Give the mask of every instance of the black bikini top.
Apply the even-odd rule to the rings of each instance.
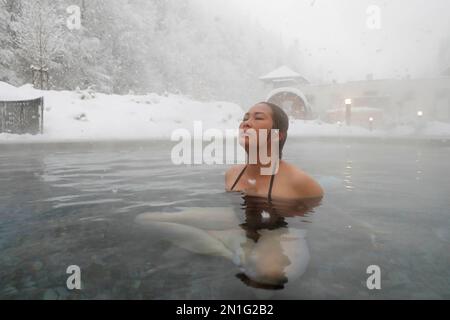
[[[268,197],[269,202],[273,201],[272,200],[272,192],[273,184],[275,176],[274,173],[271,177],[269,188]],[[233,185],[231,189],[232,192],[233,190],[243,175],[246,169],[247,169],[247,165],[246,165],[237,178]]]

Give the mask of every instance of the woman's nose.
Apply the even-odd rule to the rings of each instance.
[[[245,120],[244,120],[242,124],[242,127],[245,128],[250,128],[251,126],[251,120],[249,119]]]

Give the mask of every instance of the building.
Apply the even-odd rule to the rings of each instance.
[[[344,122],[346,109],[345,100],[351,99],[352,124],[364,126],[374,125],[374,127],[389,125],[407,124],[417,120],[418,113],[423,114],[423,120],[450,122],[450,76],[443,72],[441,77],[422,79],[374,79],[371,74],[365,80],[342,83],[318,84],[311,84],[293,70],[284,67],[276,70],[261,78],[266,84],[272,84],[272,89],[268,96],[267,101],[276,103],[286,110],[291,117],[299,119],[321,119],[328,122]]]
[[[309,81],[296,72],[285,66],[283,66],[260,78],[260,80],[273,89],[266,100],[269,102],[276,104],[283,108],[288,114],[290,116],[296,119],[309,119],[313,117],[312,112],[306,96],[297,88],[310,85]]]

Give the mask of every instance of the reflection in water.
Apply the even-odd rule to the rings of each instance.
[[[350,151],[351,147],[349,144],[346,148],[346,160],[344,174],[344,179],[345,187],[347,191],[352,191],[354,188],[352,178],[353,163]]]
[[[187,208],[177,212],[146,213],[138,216],[135,221],[144,227],[158,238],[166,240],[180,247],[199,254],[223,256],[231,261],[239,268],[239,273],[235,276],[251,287],[265,289],[282,289],[287,282],[300,277],[305,271],[308,265],[310,257],[306,239],[306,230],[289,226],[287,220],[296,217],[305,217],[312,212],[314,207],[320,205],[322,199],[309,199],[298,201],[279,201],[275,200],[270,202],[263,198],[243,196],[242,211],[235,212],[232,208]]]
[[[415,164],[416,164],[415,177],[416,181],[420,181],[422,178],[423,171],[422,166],[422,153],[421,149],[417,149],[416,151],[416,155]]]

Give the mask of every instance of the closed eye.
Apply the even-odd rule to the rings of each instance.
[[[265,120],[265,118],[266,118],[264,113],[260,112],[256,112],[255,115],[255,119],[258,120]]]
[[[254,115],[254,119],[257,120],[265,120],[266,118],[265,114],[260,112],[256,112]],[[243,121],[245,121],[249,120],[250,116],[250,114],[246,114],[243,119]]]

